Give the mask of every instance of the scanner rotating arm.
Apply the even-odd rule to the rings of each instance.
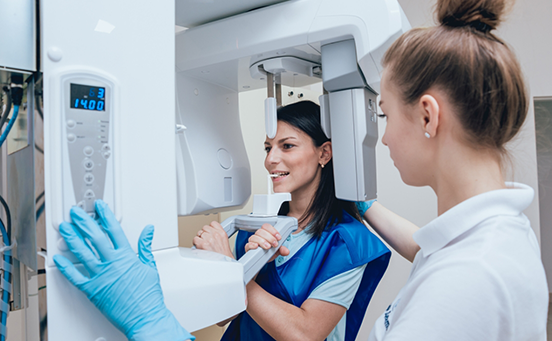
[[[282,237],[278,244],[278,247],[267,250],[260,248],[249,251],[237,261],[243,265],[244,273],[244,284],[247,284],[262,268],[278,250],[289,235],[297,229],[298,223],[296,218],[284,216],[266,217],[258,217],[243,215],[228,218],[221,224],[229,238],[239,230],[253,232],[261,228],[263,224],[267,223],[273,225],[274,227]]]

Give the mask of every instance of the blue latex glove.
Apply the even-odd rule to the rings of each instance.
[[[377,199],[372,199],[374,200],[365,201],[367,202],[359,201],[355,202],[357,208],[359,212],[361,217],[364,217],[365,213],[372,205],[376,200]]]
[[[66,258],[60,255],[54,255],[54,261],[61,272],[90,299],[93,304],[130,340],[162,340],[173,341],[194,340],[195,338],[180,325],[174,316],[165,306],[156,266],[151,250],[151,245],[154,229],[152,225],[146,226],[141,233],[138,243],[138,256],[133,252],[121,227],[108,206],[102,200],[96,200],[95,208],[100,221],[101,227],[79,207],[72,207],[70,214],[74,224],[63,222],[59,229],[69,248],[85,267],[91,278],[86,277]],[[99,260],[84,240],[89,240],[99,256]]]

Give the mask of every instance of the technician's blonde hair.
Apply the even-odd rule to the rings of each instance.
[[[499,24],[507,6],[505,0],[438,0],[435,10],[440,26],[413,29],[403,34],[387,51],[383,60],[383,66],[390,71],[390,80],[398,88],[405,104],[413,104],[432,87],[445,92],[454,107],[468,142],[476,148],[485,148],[495,152],[500,156],[505,155],[505,144],[517,134],[525,120],[528,108],[528,101],[523,76],[517,59],[506,43],[491,33]]]

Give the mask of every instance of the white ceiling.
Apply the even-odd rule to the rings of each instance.
[[[176,0],[176,25],[190,28],[195,26],[214,21],[249,11],[254,9],[279,3],[288,0]]]

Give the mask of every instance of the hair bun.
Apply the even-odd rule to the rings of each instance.
[[[501,17],[505,9],[505,0],[438,0],[436,11],[438,20],[442,25],[452,27],[461,27],[470,26],[485,33],[495,29],[499,25]]]

